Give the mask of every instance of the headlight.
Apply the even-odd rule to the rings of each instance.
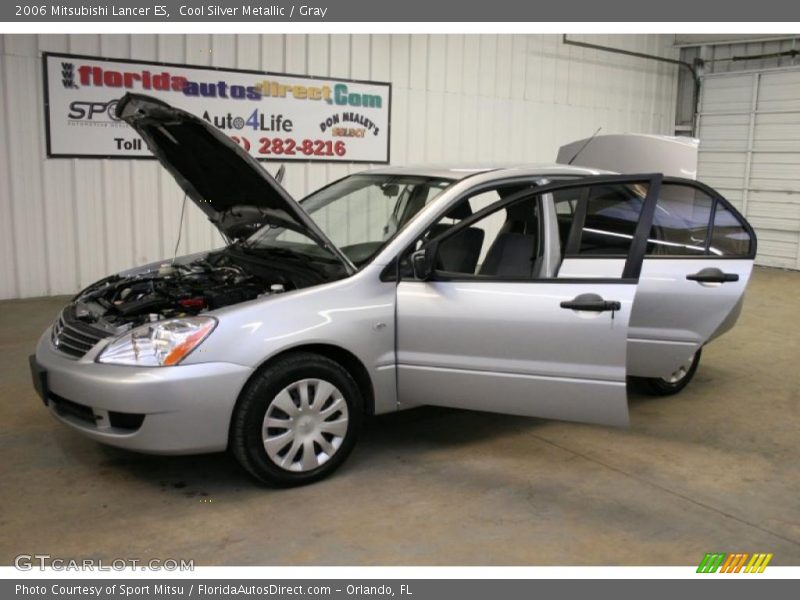
[[[213,330],[217,322],[213,317],[193,317],[179,318],[150,323],[136,328],[110,343],[97,358],[98,362],[111,364],[143,366],[169,366],[177,364],[197,347]]]

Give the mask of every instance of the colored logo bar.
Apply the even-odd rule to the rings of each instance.
[[[697,569],[696,573],[763,573],[769,563],[773,557],[773,553],[707,553],[701,562]]]

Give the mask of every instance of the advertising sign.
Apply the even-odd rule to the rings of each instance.
[[[149,158],[153,157],[140,137],[114,114],[117,101],[128,91],[153,96],[205,119],[227,134],[253,156],[262,160],[279,160],[389,163],[389,147],[391,88],[389,83],[361,81],[248,71],[48,53],[44,53],[44,64],[48,157]]]

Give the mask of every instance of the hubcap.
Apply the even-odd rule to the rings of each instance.
[[[665,380],[670,384],[674,384],[678,383],[685,378],[689,371],[694,361],[695,355],[694,353],[688,360],[687,362],[682,365]]]
[[[313,470],[328,461],[340,448],[348,429],[348,407],[341,392],[332,383],[319,379],[303,379],[289,385],[276,395],[268,407],[263,421],[262,436],[264,447],[269,458],[277,465],[289,471],[303,472]]]

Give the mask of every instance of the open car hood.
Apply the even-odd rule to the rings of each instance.
[[[354,265],[327,237],[311,218],[277,181],[256,160],[210,123],[160,100],[146,95],[128,93],[117,103],[116,116],[128,124],[144,139],[152,153],[171,174],[190,199],[202,210],[225,237],[231,240],[245,239],[264,225],[283,227],[302,233],[339,258],[349,273],[356,271]]]

